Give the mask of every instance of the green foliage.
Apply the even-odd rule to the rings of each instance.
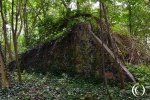
[[[129,20],[129,15],[131,18],[131,22],[132,34],[130,35],[133,35],[145,37],[147,35],[149,35],[149,30],[150,32],[149,28],[146,27],[150,25],[150,24],[148,20],[149,18],[150,13],[149,10],[150,8],[146,2],[147,1],[137,0],[112,0],[112,3],[107,3],[108,7],[109,14],[110,20],[112,27],[113,31],[120,33],[124,33],[123,32],[130,34],[128,30],[129,30],[129,25],[130,21]],[[131,7],[131,17],[129,14],[129,4]]]
[[[41,43],[59,38],[59,36],[63,36],[66,31],[70,30],[70,26],[71,28],[75,23],[86,22],[88,21],[83,17],[81,17],[77,19],[74,20],[70,19],[69,21],[69,16],[71,16],[77,13],[90,13],[98,17],[99,17],[99,9],[92,9],[92,5],[93,4],[97,1],[96,0],[92,0],[92,3],[90,3],[89,1],[83,0],[78,0],[79,6],[80,4],[80,9],[78,10],[73,10],[69,12],[66,10],[61,1],[53,1],[52,4],[48,4],[51,6],[45,5],[47,3],[50,3],[48,1],[44,1],[47,2],[43,5],[47,6],[44,9],[49,8],[50,9],[46,14],[44,17],[41,17],[41,20],[37,20],[36,26],[37,26],[33,32],[35,32],[30,35],[31,43],[29,44],[33,46],[30,47],[33,47],[38,44]],[[109,19],[112,31],[122,34],[129,34],[129,3],[131,6],[132,13],[131,17],[131,21],[133,34],[131,35],[142,36],[144,37],[149,35],[149,30],[148,25],[149,25],[148,21],[149,17],[149,11],[150,7],[147,6],[144,1],[138,0],[133,0],[129,2],[128,0],[109,0],[106,2],[105,3],[108,9]],[[38,8],[44,7],[38,3],[41,1],[36,1],[38,2],[34,2],[34,6],[36,6],[32,8],[31,6],[31,11],[33,11],[31,17],[29,14],[29,20],[33,21],[31,20],[36,16],[35,13],[35,9],[33,8]],[[61,28],[63,27],[58,27],[62,25],[60,24],[65,24],[64,22],[66,19],[66,23],[69,23],[68,26],[67,26],[62,29]],[[68,6],[72,2],[76,3],[76,1],[68,0],[66,2]],[[58,6],[63,6],[62,9],[58,8]],[[38,18],[41,16],[40,14]],[[30,27],[33,25],[29,26]]]
[[[21,39],[18,40],[19,44],[19,51],[23,52],[24,50],[25,52],[26,48],[32,48],[38,44],[48,41],[53,40],[63,35],[64,31],[62,30],[71,30],[67,26],[63,29],[61,29],[58,25],[63,24],[64,20],[69,20],[68,18],[72,15],[80,12],[81,13],[90,13],[95,16],[99,18],[99,7],[97,4],[97,8],[93,9],[93,5],[97,2],[99,2],[96,0],[64,0],[67,6],[70,7],[69,4],[73,3],[77,5],[77,1],[78,1],[79,5],[79,9],[75,10],[68,11],[64,5],[63,6],[62,0],[38,0],[34,1],[28,1],[26,5],[27,7],[27,14],[22,14],[22,21],[26,21],[23,19],[27,17],[28,29],[28,35],[29,39],[26,41],[29,41],[29,46],[27,47],[25,43],[26,38],[24,37],[23,37],[25,33],[22,31]],[[107,0],[103,0],[106,6],[106,10],[108,7],[108,16],[111,28],[113,32],[115,32],[123,34],[130,34],[129,31],[129,15],[131,18],[132,34],[133,35],[140,36],[142,37],[149,36],[150,28],[149,30],[150,21],[149,23],[150,15],[150,8],[148,0]],[[9,0],[4,0],[3,3],[3,11],[5,14],[6,20],[9,26],[10,24],[11,26],[11,3],[13,3]],[[129,14],[129,4],[131,7],[131,12],[132,10],[131,16]],[[25,3],[25,1],[23,1],[21,7],[23,10]],[[21,24],[20,23],[21,19],[19,17],[19,21],[18,28]],[[15,5],[17,4],[17,0],[14,0]],[[72,19],[71,18],[70,21],[73,25]],[[82,21],[77,21],[74,23],[78,23]],[[84,19],[84,17],[80,18],[78,19]],[[8,32],[8,37],[10,33],[11,34],[12,33]],[[24,24],[23,26],[23,30],[24,30]]]
[[[44,18],[44,20],[38,24],[39,30],[39,34],[38,34],[40,38],[40,41],[43,42],[45,41],[42,41],[47,39],[52,40],[50,39],[54,38],[55,35],[60,34],[56,32],[58,31],[54,30],[57,29],[56,22],[57,24],[56,18],[55,20],[54,16],[48,16],[50,17],[46,16],[48,17]]]
[[[71,31],[72,27],[73,27],[79,23],[85,22],[86,23],[91,21],[91,19],[85,18],[81,16],[82,17],[80,17],[69,19],[71,16],[74,16],[79,13],[76,12],[74,11],[72,12],[71,12],[69,16],[65,16],[61,18],[55,18],[55,16],[48,16],[38,23],[38,34],[37,34],[33,36],[32,35],[31,42],[33,44],[43,43],[45,42],[57,39],[62,36],[64,36],[64,35],[69,33]]]
[[[107,97],[106,90],[104,84],[105,83],[96,84],[92,82],[90,82],[90,83],[84,80],[74,79],[69,77],[65,74],[62,74],[62,76],[58,77],[52,75],[48,73],[45,75],[34,73],[28,73],[24,71],[22,75],[23,82],[20,85],[18,84],[8,89],[0,89],[0,99],[3,100],[32,100],[36,99],[45,100],[50,100],[54,99],[61,100],[84,100],[87,98],[92,98],[95,100],[104,100],[108,99]],[[121,100],[119,99],[128,100],[133,100],[138,99],[133,96],[131,91],[132,87],[133,86],[128,85],[125,90],[121,90],[116,86],[113,87],[109,86],[109,90],[113,99],[114,100]],[[143,97],[139,100],[145,100],[146,95],[145,97]]]
[[[22,53],[26,51],[27,49],[25,45],[25,40],[23,35],[20,35],[18,39],[19,43],[18,45],[19,53]]]
[[[150,85],[149,81],[150,83],[150,66],[142,65],[136,65],[128,64],[128,69],[132,72],[130,73],[134,73],[133,74],[138,81],[139,82],[145,84],[149,84]]]

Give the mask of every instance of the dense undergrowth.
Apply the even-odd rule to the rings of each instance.
[[[8,89],[1,89],[0,92],[0,100],[108,100],[105,87],[103,81],[98,83],[92,81],[88,81],[80,79],[71,78],[66,75],[67,74],[63,74],[60,76],[56,76],[49,74],[45,75],[34,73],[28,73],[24,71],[22,74],[23,83],[19,84],[17,83],[16,78],[16,73],[14,73],[13,78],[15,80],[13,86]],[[129,83],[127,84],[126,82],[126,88],[122,90],[121,90],[117,84],[116,85],[112,84],[114,85],[108,84],[109,89],[109,93],[110,92],[113,99],[114,100],[138,100],[136,99],[143,100],[149,100],[150,96],[150,92],[148,86],[150,86],[150,68],[142,65],[140,66],[127,65],[130,70],[139,81],[136,82],[142,82],[142,83],[146,88],[146,93],[141,97],[134,97],[131,91],[132,89],[133,84]]]

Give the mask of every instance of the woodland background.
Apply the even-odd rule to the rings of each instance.
[[[92,100],[112,99],[117,100],[124,98],[131,100],[135,99],[130,90],[133,85],[132,75],[134,76],[134,80],[149,87],[150,73],[149,65],[150,61],[150,50],[149,46],[150,40],[150,0],[31,0],[1,0],[0,3],[0,27],[1,61],[1,67],[2,85],[3,89],[0,89],[0,99],[21,100],[24,95],[25,100],[51,100],[55,99],[60,100],[64,99],[73,100],[79,99]],[[144,100],[150,96],[149,89],[148,87],[146,94],[140,98]],[[120,89],[120,87],[125,89]]]

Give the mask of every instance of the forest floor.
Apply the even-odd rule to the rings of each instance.
[[[14,73],[13,78],[14,82],[15,82],[13,86],[11,88],[7,89],[1,89],[0,92],[0,100],[108,100],[108,99],[104,83],[102,82],[97,83],[93,81],[88,80],[90,81],[80,79],[76,79],[69,77],[65,74],[63,74],[60,76],[55,76],[48,73],[45,75],[34,73],[28,73],[24,71],[22,74],[22,84],[19,85],[16,80],[17,80],[16,73]],[[126,83],[126,88],[122,90],[119,87],[115,82],[113,84],[112,82],[107,86],[109,87],[109,91],[111,95],[113,100],[138,100],[136,99],[143,100],[150,100],[147,98],[150,98],[150,90],[149,92],[146,88],[146,93],[141,97],[136,98],[138,97],[133,96],[132,92],[132,88],[133,84],[128,83],[127,85]],[[129,64],[130,69],[138,79],[141,83],[143,81],[143,85],[150,84],[150,68],[143,66],[137,67],[130,65]]]

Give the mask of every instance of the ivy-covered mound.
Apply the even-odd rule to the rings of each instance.
[[[37,46],[37,47],[22,54],[20,60],[20,65],[23,71],[24,70],[32,71],[47,72],[51,72],[57,74],[67,73],[72,76],[80,77],[81,76],[87,78],[91,78],[89,77],[96,78],[102,78],[102,53],[101,55],[102,50],[102,46],[95,41],[91,35],[89,33],[88,24],[84,23],[81,23],[74,26],[69,33],[55,40],[48,42],[44,43],[43,45]],[[104,53],[104,64],[106,73],[109,79],[118,79],[119,75],[117,74],[118,72],[118,68],[116,67],[116,63],[109,55],[105,50]],[[123,47],[127,45],[126,43],[124,46],[124,39],[122,42],[122,37],[115,35],[114,37],[118,43],[119,50],[121,51],[120,56],[128,57],[125,60],[130,57],[123,48]],[[102,34],[98,32],[94,31],[98,36],[102,38]],[[13,66],[13,63],[14,62],[10,63],[10,70]],[[108,45],[108,46],[112,45],[108,43],[111,41],[106,41]],[[123,50],[124,54],[122,52]]]
[[[67,35],[56,40],[48,42],[31,50],[28,51],[21,55],[20,61],[20,65],[22,69],[25,69],[29,71],[33,70],[45,72],[49,71],[55,73],[59,74],[64,73],[69,73],[69,75],[74,76],[81,76],[79,75],[86,77],[95,77],[96,70],[97,71],[102,71],[97,69],[99,69],[101,65],[100,62],[101,58],[100,53],[100,47],[93,39],[90,35],[87,28],[87,24],[83,23],[81,23],[72,28],[72,29]],[[107,56],[105,63],[107,64],[111,70],[111,67],[113,66],[109,66],[110,60]],[[100,72],[96,72],[99,74],[100,74]]]

